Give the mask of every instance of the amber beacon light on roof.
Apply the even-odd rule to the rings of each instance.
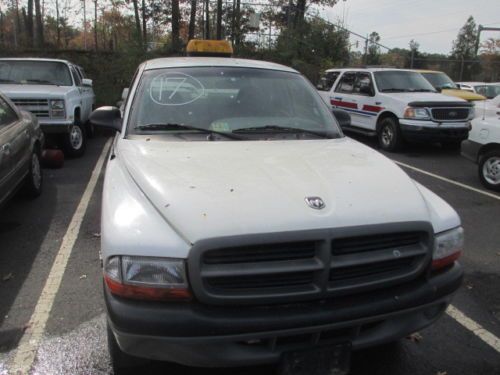
[[[233,53],[233,50],[231,42],[224,40],[200,40],[194,39],[189,41],[186,50],[188,56],[204,56],[227,57],[231,57]]]

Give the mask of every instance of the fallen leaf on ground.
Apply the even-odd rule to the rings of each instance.
[[[86,276],[88,275],[84,274],[80,276],[79,279],[85,279],[88,277]]]
[[[11,273],[8,274],[4,276],[3,275],[2,281],[4,281],[4,282],[9,280],[13,278],[13,274]]]
[[[101,233],[96,232],[91,235],[96,238],[100,238],[101,237]]]
[[[419,343],[423,338],[421,334],[417,332],[405,337],[408,339],[412,341],[412,342]]]
[[[448,375],[447,371],[439,371],[435,374],[438,375]]]

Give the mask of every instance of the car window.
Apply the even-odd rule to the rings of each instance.
[[[342,76],[338,85],[337,84],[336,92],[345,93],[353,93],[354,85],[356,77],[356,73],[352,72],[347,72],[342,75]]]
[[[336,134],[340,132],[330,111],[312,85],[302,76],[296,73],[270,70],[229,67],[192,67],[188,68],[162,69],[145,71],[142,75],[134,97],[128,129],[130,133],[142,133],[135,127],[153,124],[177,124],[188,125],[211,130],[230,132],[243,128],[269,126],[282,126],[330,132]]]
[[[374,73],[375,81],[379,92],[435,92],[434,88],[420,73],[411,71],[401,70],[388,70],[386,71],[378,71]]]
[[[82,85],[82,81],[79,74],[74,66],[72,66],[71,69],[72,75],[76,86],[80,86]]]
[[[372,81],[371,76],[369,73],[361,72],[356,73],[356,78],[354,86],[353,93],[357,95],[363,95],[372,96],[374,93]]]
[[[0,127],[2,127],[8,125],[12,123],[18,119],[16,112],[11,107],[4,99],[0,97]]]
[[[71,75],[67,65],[61,62],[49,61],[19,60],[0,60],[0,82],[3,83],[28,85],[32,84],[37,85],[47,85],[72,86]]]
[[[475,89],[477,93],[484,96],[488,99],[492,99],[496,97],[498,95],[500,95],[500,85],[483,85],[481,86],[475,86]]]
[[[335,82],[339,76],[341,72],[326,72],[321,78],[317,86],[318,90],[323,91],[330,91]]]
[[[437,89],[455,89],[459,87],[444,73],[440,72],[423,72],[422,75]]]

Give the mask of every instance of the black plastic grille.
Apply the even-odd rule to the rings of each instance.
[[[470,108],[431,108],[432,116],[435,120],[446,121],[459,121],[468,119],[470,111]]]
[[[313,280],[313,272],[291,272],[293,273],[279,274],[275,274],[259,276],[251,276],[229,277],[211,278],[208,282],[209,285],[215,289],[220,288],[226,290],[270,288],[283,287],[289,288],[295,286],[311,284]]]
[[[349,254],[370,251],[374,251],[387,248],[417,245],[421,240],[421,233],[410,232],[408,233],[380,234],[367,236],[337,239],[332,241],[332,254],[334,255]]]

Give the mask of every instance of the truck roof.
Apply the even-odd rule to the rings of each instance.
[[[410,69],[389,68],[379,67],[370,67],[368,68],[335,68],[326,70],[326,72],[339,71],[343,71],[341,72],[348,71],[352,71],[356,72],[357,71],[363,72],[370,71],[368,72],[388,71],[405,71],[414,72],[414,70]]]
[[[221,57],[173,57],[171,58],[159,58],[151,60],[145,62],[145,70],[149,70],[165,68],[180,67],[206,67],[210,66],[231,67],[237,67],[252,68],[274,70],[298,73],[297,71],[289,67],[275,63],[257,60],[244,59]]]
[[[54,62],[58,62],[63,63],[70,64],[70,62],[66,60],[59,59],[43,58],[27,58],[18,57],[14,58],[0,58],[0,61],[6,61],[4,60],[13,61],[35,61]]]

